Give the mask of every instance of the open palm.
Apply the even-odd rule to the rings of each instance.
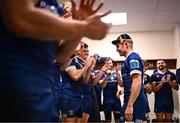
[[[93,7],[93,6],[95,2],[95,0],[81,0],[80,5],[78,8],[76,1],[75,3],[75,0],[71,0],[72,4],[72,15],[73,19],[82,20],[83,20],[90,16],[94,14],[103,6],[103,2],[100,2],[94,10]]]

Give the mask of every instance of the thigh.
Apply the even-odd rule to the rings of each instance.
[[[111,113],[113,110],[113,105],[112,100],[108,99],[104,100],[104,101],[103,105],[104,103],[104,107],[105,119],[109,121],[110,119],[111,121]]]
[[[158,112],[160,113],[156,113],[156,121],[159,122],[163,122],[164,121],[164,117],[165,113],[163,112]]]
[[[62,122],[73,123],[75,122],[75,118],[62,118]]]
[[[116,99],[113,101],[113,111],[118,112],[120,112],[122,107],[121,108],[121,104],[120,100]]]
[[[94,113],[92,112],[93,108],[93,104],[92,100],[93,102],[92,97],[91,95],[84,95],[83,102],[83,112],[90,115],[90,114]]]
[[[81,122],[86,123],[88,122],[90,115],[86,113],[83,113],[83,115],[81,121]]]
[[[172,122],[173,113],[165,113],[165,122]]]
[[[113,108],[113,112],[115,120],[117,119],[118,121],[120,119],[121,107],[121,105],[120,100],[116,99],[115,98]]]
[[[81,118],[82,117],[83,109],[82,99],[80,98],[76,98],[78,97],[71,96],[64,94],[62,94],[62,117],[67,118],[73,118],[77,117]]]
[[[165,111],[163,112],[170,113],[174,113],[174,106],[173,99],[171,98],[167,98],[165,102],[166,102],[165,105]]]
[[[155,101],[154,112],[157,113],[165,112],[166,106],[166,100],[163,98],[157,98]]]
[[[148,105],[141,105],[137,106],[138,105],[134,106],[133,117],[134,121],[138,119],[139,120],[145,121],[146,119],[146,111],[147,107],[146,106]]]
[[[89,122],[100,122],[100,113],[99,106],[98,102],[97,97],[96,95],[93,95],[92,102],[92,111],[90,115]]]
[[[81,118],[75,118],[75,123],[81,123]]]

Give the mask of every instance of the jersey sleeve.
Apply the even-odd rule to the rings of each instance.
[[[171,73],[171,81],[176,81],[176,75],[173,73]]]
[[[176,70],[176,81],[179,85],[180,84],[180,68]]]
[[[145,74],[144,75],[144,83],[145,85],[151,83],[151,79],[149,75]]]
[[[156,78],[155,74],[152,74],[151,77],[151,84],[156,83]]]
[[[100,79],[101,80],[103,80],[105,78],[106,74],[104,73],[103,73]]]
[[[137,74],[142,74],[142,70],[143,68],[142,63],[138,57],[134,55],[129,58],[128,59],[128,63],[130,72],[130,76],[132,76],[134,74],[139,73]]]
[[[70,70],[77,69],[76,66],[76,60],[74,58],[71,63],[65,70],[67,72]]]

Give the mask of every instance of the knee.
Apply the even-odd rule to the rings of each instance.
[[[160,114],[156,114],[156,119],[157,117],[156,121],[159,122],[163,122],[164,120],[164,114],[162,113]]]

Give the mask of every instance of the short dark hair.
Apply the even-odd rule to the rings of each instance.
[[[105,61],[113,60],[110,58],[110,57],[106,57]]]
[[[155,62],[162,61],[166,62],[165,63],[167,62],[163,59],[159,59]]]
[[[144,66],[149,66],[149,62],[148,64],[147,60],[144,60],[143,62]]]

